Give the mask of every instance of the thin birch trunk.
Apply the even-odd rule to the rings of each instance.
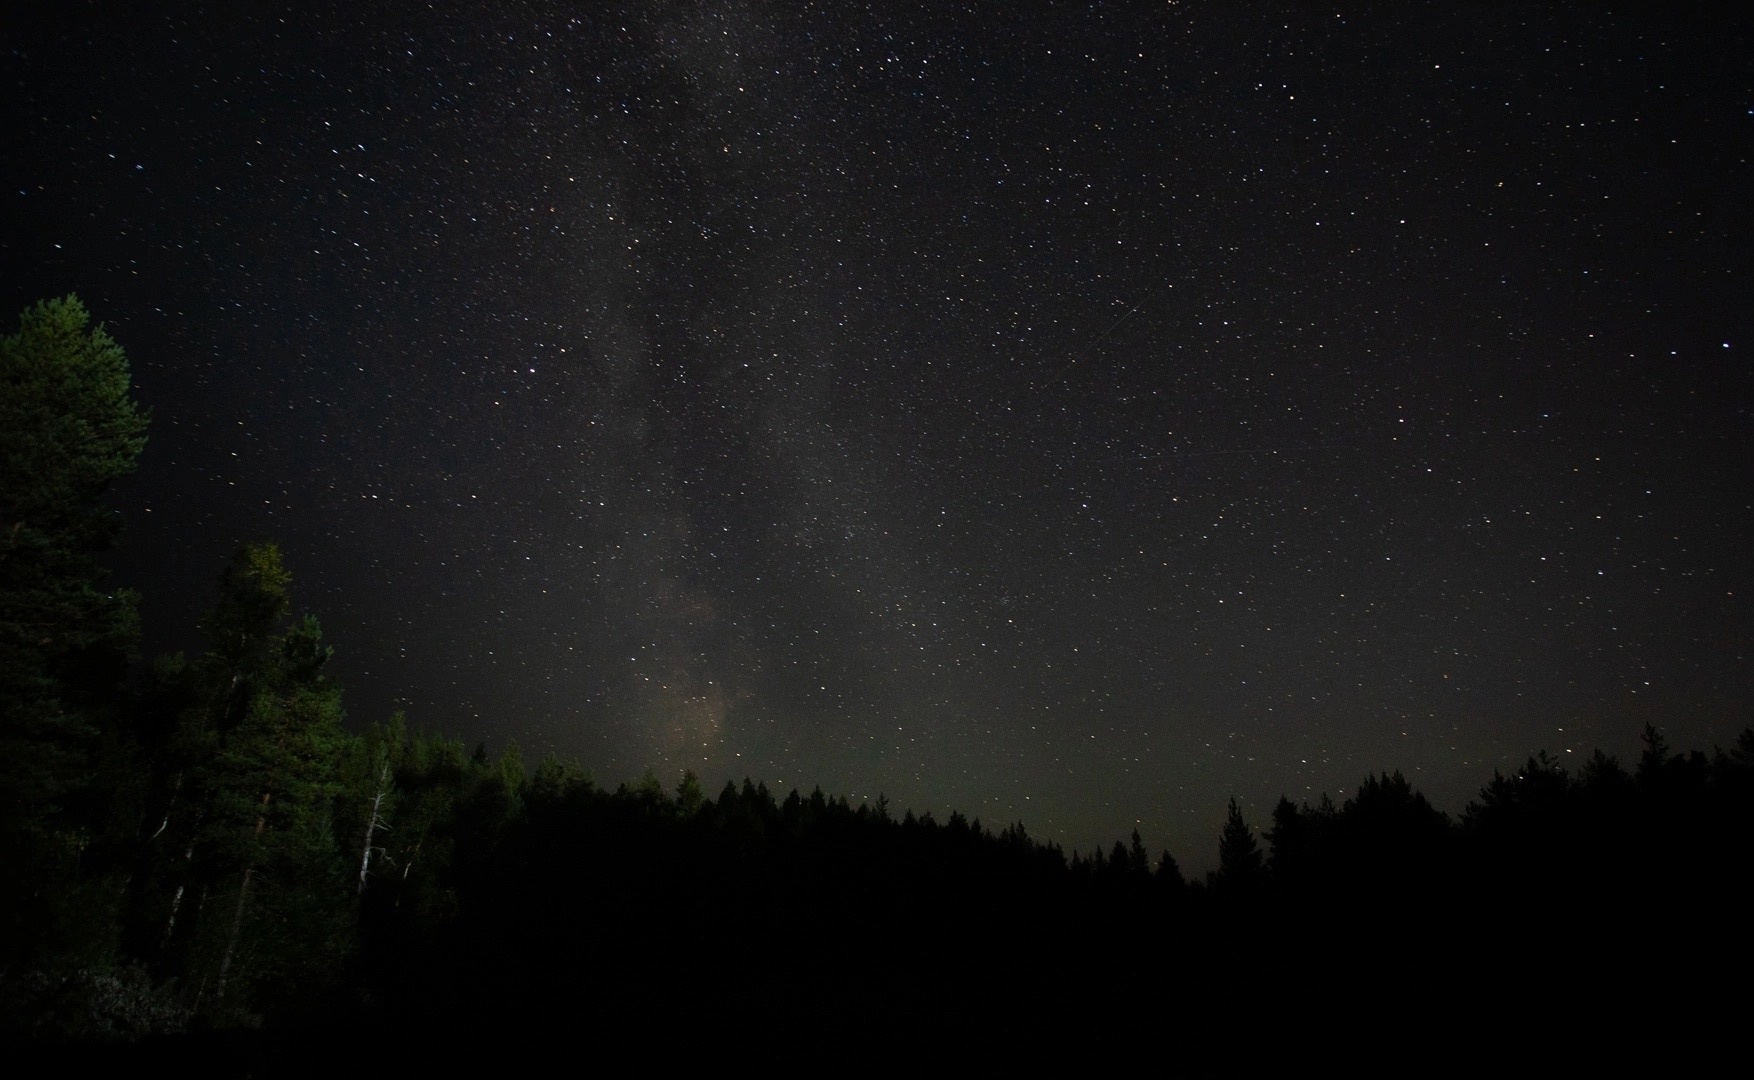
[[[389,768],[387,758],[381,769],[379,786],[372,803],[372,808],[365,831],[362,849],[362,857],[359,871],[357,895],[362,895],[366,888],[372,854],[374,850],[372,841],[377,830],[384,827],[380,815],[382,803],[386,796],[389,777]]]
[[[168,943],[172,937],[187,884],[186,880],[176,886],[162,943]],[[204,810],[197,813],[184,856],[184,873],[186,877],[193,862],[196,838],[199,833],[205,814]]]
[[[249,890],[254,870],[254,866],[245,868],[242,880],[230,934],[220,965],[216,983],[216,998],[222,1002],[225,997],[229,972],[241,932]]]
[[[254,866],[249,864],[244,870],[233,921],[227,944],[222,956],[215,988],[215,995],[218,1000],[224,1000],[230,968],[241,933]],[[265,828],[267,808],[272,796],[270,792],[263,795],[258,820],[252,837],[258,841]]]

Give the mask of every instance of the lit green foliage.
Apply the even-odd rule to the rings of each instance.
[[[134,595],[106,587],[98,557],[112,545],[118,521],[98,504],[109,482],[132,471],[145,440],[146,417],[130,398],[130,377],[124,352],[101,328],[89,329],[89,314],[76,298],[40,302],[21,315],[18,333],[0,340],[0,852],[10,884],[0,892],[9,921],[0,933],[11,946],[61,949],[43,921],[66,919],[75,882],[104,817],[101,794],[92,782],[99,730],[116,705],[127,656],[137,636]]]
[[[290,574],[284,567],[279,549],[270,543],[242,547],[223,574],[218,602],[202,626],[212,649],[207,662],[231,667],[233,676],[244,677],[267,659],[277,625],[290,610]]]
[[[237,725],[227,733],[209,770],[214,792],[211,821],[215,851],[236,863],[274,859],[309,842],[325,825],[332,797],[337,793],[342,712],[339,689],[319,671],[331,651],[321,643],[321,631],[314,617],[307,616],[288,630],[281,640],[280,659],[254,685]]]
[[[682,816],[688,818],[697,815],[706,803],[705,793],[697,775],[691,770],[687,770],[677,787],[677,807]]]
[[[76,298],[42,302],[22,314],[19,333],[0,340],[0,701],[4,701],[4,795],[8,815],[44,813],[81,776],[89,723],[80,708],[116,686],[123,671],[116,661],[135,638],[134,596],[105,588],[97,556],[112,545],[116,521],[97,504],[110,481],[132,471],[144,443],[145,417],[130,399],[127,358],[102,328],[87,330],[89,316]]]
[[[200,1007],[218,1021],[235,1022],[279,999],[308,992],[339,965],[351,932],[352,898],[343,846],[332,819],[343,788],[342,762],[350,742],[342,727],[341,693],[322,671],[331,653],[313,616],[286,623],[291,579],[275,546],[248,545],[235,556],[223,577],[218,601],[205,622],[211,648],[189,675],[192,706],[184,715],[174,750],[176,783],[183,789],[159,849],[165,884],[161,914],[170,967],[181,971],[185,987],[203,987]]]
[[[398,713],[389,730],[380,736],[391,755],[395,818],[391,828],[381,835],[383,868],[366,888],[367,899],[377,898],[404,918],[437,918],[455,909],[455,895],[449,877],[454,855],[456,818],[461,791],[473,766],[460,740],[408,733],[405,722]]]
[[[0,340],[0,468],[0,508],[10,553],[32,544],[60,544],[110,535],[103,516],[92,505],[112,480],[132,471],[145,442],[146,417],[130,398],[130,373],[124,352],[102,328],[88,329],[89,314],[76,297],[41,302],[21,315],[19,333]]]

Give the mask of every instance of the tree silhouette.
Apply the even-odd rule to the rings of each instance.
[[[1260,885],[1264,877],[1262,853],[1253,831],[1245,822],[1237,800],[1233,795],[1228,805],[1226,822],[1220,835],[1218,882],[1222,886],[1237,890],[1252,889]]]
[[[0,339],[0,865],[6,866],[0,901],[7,922],[0,926],[0,967],[70,944],[48,931],[66,909],[82,857],[101,824],[107,794],[92,784],[98,732],[117,705],[128,651],[136,638],[135,596],[106,586],[98,557],[112,545],[118,521],[98,503],[111,481],[132,471],[145,441],[146,418],[131,400],[129,368],[123,352],[101,327],[88,330],[89,314],[75,297],[40,302],[22,313],[17,334]]]
[[[1348,872],[1380,879],[1400,875],[1441,858],[1451,830],[1449,819],[1417,792],[1399,771],[1377,777],[1367,777],[1355,796],[1342,807],[1340,838]]]

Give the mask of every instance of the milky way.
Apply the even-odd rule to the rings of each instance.
[[[978,817],[1087,850],[1134,829],[1196,869],[1211,863],[1228,796],[1260,823],[1278,796],[1343,798],[1370,771],[1400,769],[1448,811],[1535,751],[1632,753],[1647,721],[1680,748],[1730,742],[1749,716],[1750,105],[1748,22],[1543,6],[1273,6],[1189,2],[1130,5],[769,5],[749,3],[302,6],[282,15],[30,3],[8,18],[3,301],[12,310],[74,290],[127,349],[154,425],[141,473],[115,497],[129,529],[118,572],[145,593],[149,649],[187,647],[227,552],[245,540],[276,539],[332,642],[355,725],[406,709],[413,725],[579,758],[608,784],[640,774],[758,779]]]

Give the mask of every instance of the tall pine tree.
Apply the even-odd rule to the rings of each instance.
[[[117,708],[128,655],[137,637],[134,595],[108,586],[99,559],[115,539],[118,519],[99,502],[110,482],[132,471],[145,442],[146,417],[131,399],[129,368],[123,352],[74,296],[40,303],[22,313],[18,333],[0,340],[0,865],[6,866],[0,900],[7,922],[0,930],[3,967],[73,948],[84,931],[67,924],[81,905],[68,903],[89,872],[81,864],[104,815],[97,785],[92,784],[99,728]]]
[[[205,624],[211,650],[189,672],[194,704],[185,715],[173,750],[176,761],[171,782],[182,808],[157,840],[157,920],[162,926],[163,970],[180,975],[193,1005],[229,1022],[301,993],[333,971],[349,943],[354,908],[343,845],[332,820],[347,746],[339,689],[322,671],[330,655],[314,616],[286,624],[290,578],[274,545],[251,545],[240,551],[224,575],[217,604]]]
[[[1220,867],[1217,878],[1219,886],[1244,894],[1251,894],[1263,886],[1265,879],[1263,857],[1253,831],[1245,822],[1237,799],[1233,795],[1228,804],[1226,822],[1220,836]]]

